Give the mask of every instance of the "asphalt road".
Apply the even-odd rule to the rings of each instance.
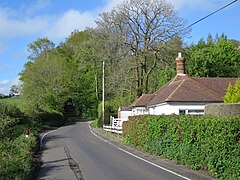
[[[191,175],[191,177],[186,177],[185,175],[181,175],[181,170],[175,171],[171,169],[166,169],[154,162],[145,159],[125,149],[120,148],[114,144],[108,142],[100,137],[91,130],[87,122],[76,122],[69,125],[65,126],[55,131],[50,132],[43,138],[43,155],[42,153],[43,164],[37,179],[41,180],[46,179],[64,179],[97,180],[151,180],[171,180],[194,179],[202,179],[202,177]]]

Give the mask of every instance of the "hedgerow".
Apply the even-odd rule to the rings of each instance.
[[[34,111],[34,113],[27,115],[24,114],[22,109],[20,109],[14,104],[9,103],[1,100],[0,103],[0,179],[12,180],[13,179],[33,179],[34,171],[36,166],[34,158],[34,154],[37,150],[38,147],[37,142],[37,135],[39,131],[43,128],[48,128],[51,126],[59,126],[63,124],[65,119],[61,113],[55,112],[42,112]],[[30,134],[29,138],[25,137],[25,133],[26,129],[30,129]]]
[[[187,165],[196,170],[208,170],[212,176],[222,179],[240,179],[240,121],[240,117],[224,117],[202,116],[176,116],[141,116],[131,117],[129,121],[123,125],[123,134],[126,142],[131,144],[153,154],[174,160],[178,163]]]
[[[27,138],[23,135],[20,136],[13,140],[8,141],[0,140],[0,179],[32,179],[33,172],[34,168],[33,161],[34,163],[33,156],[33,151],[36,147],[37,145],[37,141],[35,136],[31,136]]]

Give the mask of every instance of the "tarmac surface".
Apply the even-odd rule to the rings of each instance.
[[[214,179],[206,174],[206,172],[202,172],[190,170],[184,166],[178,165],[171,161],[158,158],[133,148],[124,145],[113,139],[105,133],[102,133],[102,129],[91,128],[88,122],[73,121],[64,126],[41,135],[41,146],[42,165],[37,176],[37,180],[55,179],[58,180],[82,180],[101,179],[105,180],[112,179],[152,179],[150,180],[159,179],[192,179],[207,180]]]

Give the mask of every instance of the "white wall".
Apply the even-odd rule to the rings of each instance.
[[[132,115],[132,111],[120,111],[119,113],[119,117],[118,118],[124,119],[128,119],[128,117]]]
[[[178,115],[180,110],[184,110],[186,114],[203,114],[202,110],[203,112],[206,104],[207,103],[193,103],[184,102],[180,103],[163,103],[156,106],[153,106],[148,108],[149,112],[149,114],[154,115],[165,115],[176,114]],[[198,110],[200,110],[199,111],[195,111]]]

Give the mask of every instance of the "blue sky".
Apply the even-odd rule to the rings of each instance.
[[[95,21],[98,17],[99,13],[108,11],[117,4],[122,2],[124,0],[1,0],[0,3],[0,93],[8,94],[11,86],[18,83],[18,75],[23,69],[24,65],[27,61],[28,54],[26,50],[28,44],[34,42],[37,38],[46,37],[53,41],[56,45],[67,38],[74,29],[84,30],[87,27],[95,27]],[[192,27],[192,30],[188,38],[184,39],[186,43],[197,43],[200,38],[206,38],[210,32],[214,37],[216,33],[220,34],[225,33],[229,38],[233,39],[240,40],[240,35],[239,31],[240,27],[240,1],[237,2],[225,9],[199,23]],[[234,0],[167,0],[173,4],[179,16],[185,19],[188,25],[207,15],[217,9],[233,1]]]

